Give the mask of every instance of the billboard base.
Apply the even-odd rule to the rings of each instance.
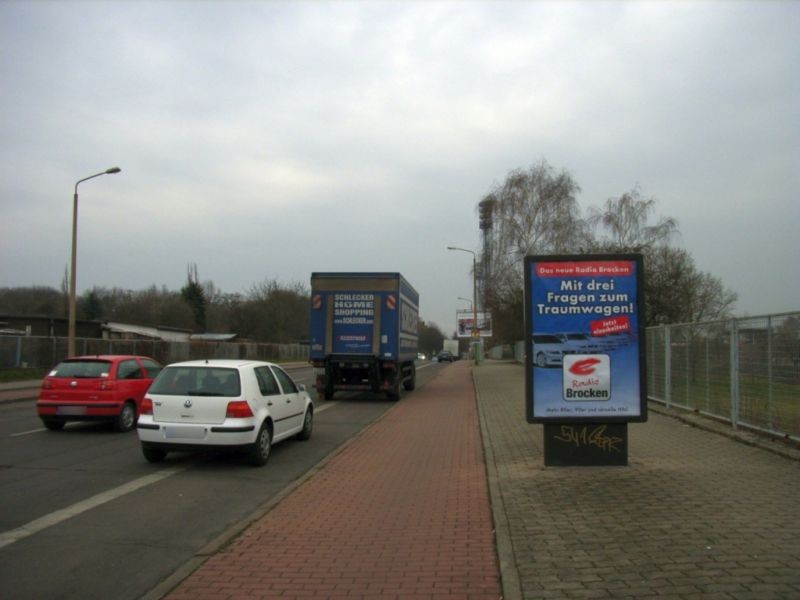
[[[544,423],[544,456],[545,466],[567,467],[572,466],[628,466],[628,438],[627,423],[600,423],[573,422],[569,423]]]

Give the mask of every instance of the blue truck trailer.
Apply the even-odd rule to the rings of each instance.
[[[415,362],[418,350],[418,292],[398,273],[311,273],[310,361],[315,369],[317,394],[329,400],[337,390],[385,392],[392,401],[399,399],[401,386],[407,391],[415,388]]]

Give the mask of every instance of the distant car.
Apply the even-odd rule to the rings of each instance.
[[[437,355],[437,362],[452,362],[456,360],[453,354],[450,351],[444,350]]]
[[[61,430],[68,421],[108,420],[112,422],[117,430],[123,432],[131,430],[134,426],[146,391],[163,366],[150,357],[129,355],[98,355],[69,358],[59,363],[44,378],[36,406],[38,415],[47,429],[55,431]]]
[[[426,355],[423,353],[418,353],[417,358],[419,360],[426,360]]]
[[[301,440],[308,440],[312,434],[314,405],[304,386],[298,384],[279,366],[271,363],[246,360],[216,359],[183,362],[168,365],[154,382],[144,399],[137,429],[144,457],[151,462],[162,462],[170,451],[200,450],[215,447],[244,451],[250,463],[260,467],[267,462],[273,444],[293,436]]]
[[[558,337],[552,334],[534,334],[533,339],[533,355],[536,366],[541,367],[555,366],[563,364],[564,345]]]

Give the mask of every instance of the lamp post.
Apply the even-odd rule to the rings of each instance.
[[[116,174],[122,170],[118,167],[113,167],[101,172],[82,179],[76,182],[74,190],[73,203],[72,238],[69,301],[68,344],[68,357],[75,356],[76,334],[76,266],[77,244],[78,190],[78,185],[83,182],[96,177],[107,174]]]
[[[475,345],[475,364],[479,365],[479,350],[478,345],[480,341],[480,333],[478,328],[477,307],[477,256],[475,252],[464,248],[448,246],[447,249],[453,251],[460,251],[472,254],[473,258],[473,325],[472,332],[473,342]]]
[[[469,303],[470,305],[470,310],[472,310],[473,306],[473,301],[469,299],[462,297],[458,297],[457,299],[465,301]]]

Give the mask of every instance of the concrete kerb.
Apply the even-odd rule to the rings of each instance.
[[[139,600],[160,600],[165,597],[176,588],[188,577],[214,555],[218,553],[235,541],[238,537],[252,525],[271,511],[282,501],[293,492],[308,482],[334,458],[358,440],[396,409],[399,404],[395,403],[389,409],[351,438],[325,456],[303,475],[289,484],[274,496],[266,501],[247,516],[212,540],[202,548],[190,559],[182,565],[171,575],[142,596]]]
[[[800,461],[800,448],[793,444],[782,439],[749,431],[745,429],[733,429],[729,423],[716,420],[711,417],[706,416],[678,407],[668,407],[651,399],[648,403],[648,409],[661,415],[678,420],[690,426],[726,437],[741,443],[761,449],[791,460]]]
[[[503,600],[522,600],[522,593],[516,558],[513,547],[510,532],[509,522],[505,509],[500,488],[499,476],[495,460],[494,452],[488,430],[478,387],[475,381],[475,372],[473,367],[472,376],[481,431],[481,436],[495,532],[495,538],[503,595]]]

